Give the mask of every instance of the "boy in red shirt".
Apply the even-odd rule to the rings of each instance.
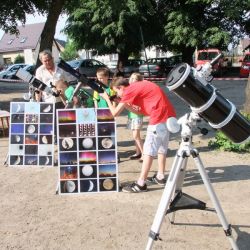
[[[147,133],[143,149],[143,162],[141,172],[137,182],[127,186],[123,187],[122,192],[130,192],[134,193],[147,191],[147,187],[146,182],[148,174],[153,162],[153,158],[158,155],[158,170],[157,174],[150,178],[147,179],[161,185],[165,185],[166,181],[164,177],[167,151],[168,147],[169,135],[166,124],[167,119],[171,117],[176,117],[175,110],[163,91],[159,86],[151,82],[145,80],[136,82],[130,85],[127,79],[120,77],[118,77],[113,80],[112,85],[113,89],[117,94],[117,96],[121,98],[118,105],[114,107],[109,99],[108,95],[106,93],[100,94],[106,101],[113,116],[118,116],[125,108],[132,112],[149,116],[149,124],[147,129]]]

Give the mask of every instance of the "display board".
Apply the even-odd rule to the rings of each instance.
[[[88,108],[84,109],[77,109],[57,110],[57,128],[59,160],[59,194],[87,193],[118,191],[118,174],[117,153],[116,130],[116,123],[109,109],[101,109]]]
[[[9,148],[9,165],[12,166],[32,165],[47,166],[52,166],[54,162],[54,103],[22,102],[11,102],[10,109],[10,125]]]

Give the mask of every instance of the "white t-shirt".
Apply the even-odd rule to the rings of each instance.
[[[53,72],[52,73],[47,70],[44,65],[42,65],[36,69],[36,78],[44,83],[48,86],[51,87],[51,83],[54,85],[56,81],[61,80],[67,81],[67,82],[76,80],[75,77],[72,76],[68,73],[61,69],[55,65],[55,71]],[[56,97],[50,94],[47,94],[44,90],[42,93],[42,101],[45,102],[50,102],[54,103],[57,102],[61,102],[60,98],[58,97]]]

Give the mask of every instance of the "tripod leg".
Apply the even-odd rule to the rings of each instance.
[[[231,226],[227,221],[221,206],[214,190],[211,184],[208,176],[205,169],[200,157],[196,151],[196,154],[194,155],[193,156],[195,163],[199,171],[205,186],[207,190],[211,200],[212,201],[215,208],[216,212],[223,227],[224,231],[230,242],[232,247],[234,250],[238,250],[238,247],[232,235],[232,231]]]
[[[182,157],[178,155],[176,155],[169,175],[164,191],[162,195],[161,200],[156,213],[151,229],[149,235],[148,243],[146,248],[147,250],[152,249],[153,241],[159,239],[159,232],[162,222],[170,203],[170,201],[175,191],[176,183],[178,177],[180,172],[180,170],[183,166],[183,162],[185,159],[185,157]]]

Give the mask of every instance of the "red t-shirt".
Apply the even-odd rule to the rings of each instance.
[[[143,80],[144,81],[134,82],[124,89],[123,95],[120,102],[128,104],[137,106],[140,108],[139,112],[146,116],[150,116],[149,124],[152,125],[165,122],[170,117],[176,117],[176,114],[174,108],[161,88],[156,84],[149,81]]]

